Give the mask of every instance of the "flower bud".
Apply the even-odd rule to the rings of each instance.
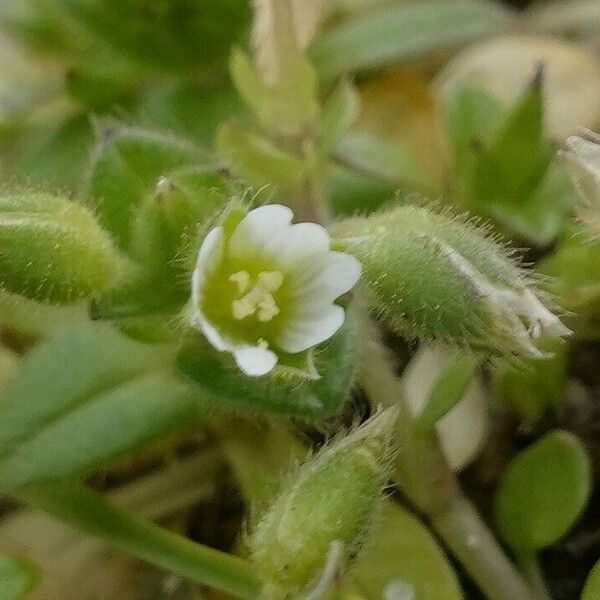
[[[177,265],[191,241],[195,238],[199,224],[203,223],[225,204],[228,198],[226,182],[216,171],[197,167],[185,167],[158,178],[155,188],[146,198],[135,214],[132,229],[132,252],[136,259],[154,272],[166,270],[170,273]]]
[[[257,527],[250,540],[253,559],[267,582],[267,588],[273,597],[292,597],[321,583],[333,551],[340,552],[337,561],[338,572],[356,554],[370,528],[381,497],[389,460],[389,438],[396,416],[396,409],[388,409],[346,437],[326,448],[299,469],[270,508]]]
[[[416,206],[401,206],[366,218],[355,218],[338,224],[332,233],[340,238],[340,245],[362,262],[371,305],[400,333],[406,336],[481,349],[500,356],[541,356],[532,340],[544,334],[553,337],[566,336],[570,331],[539,300],[530,277],[489,233],[466,219]]]
[[[88,209],[69,200],[48,193],[34,192],[18,192],[0,197],[0,281],[7,291],[25,296],[30,299],[60,304],[73,302],[102,292],[109,288],[117,278],[118,258],[109,237],[98,224]]]

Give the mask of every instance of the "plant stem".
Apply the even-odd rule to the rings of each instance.
[[[522,577],[505,554],[493,535],[470,502],[463,496],[455,477],[449,468],[433,437],[424,437],[415,434],[408,411],[403,405],[403,391],[374,325],[365,318],[365,354],[361,380],[362,386],[374,407],[400,406],[402,412],[396,424],[396,442],[399,450],[395,478],[398,485],[420,511],[430,519],[433,528],[461,563],[489,600],[532,600],[534,597]]]
[[[518,556],[518,561],[521,566],[522,570],[534,591],[534,597],[538,600],[551,600],[537,557],[535,553],[524,553]]]
[[[217,588],[244,600],[251,600],[258,597],[261,587],[261,582],[247,561],[196,543],[129,514],[109,502],[101,495],[80,484],[61,481],[24,486],[14,493],[15,498],[34,508],[40,509],[60,519],[66,523],[98,538],[113,546],[187,578],[196,583]]]

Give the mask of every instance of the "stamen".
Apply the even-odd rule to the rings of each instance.
[[[239,293],[243,293],[247,290],[250,285],[250,275],[246,270],[242,270],[237,272],[230,275],[229,280],[237,285]]]
[[[281,312],[276,303],[272,293],[278,290],[283,283],[284,278],[281,272],[277,271],[268,272],[263,271],[258,274],[256,283],[252,289],[243,297],[232,302],[232,314],[235,320],[241,320],[256,313],[258,321],[263,322],[268,322]],[[238,288],[241,294],[246,291],[250,285],[250,277],[247,271],[240,271],[231,275],[228,279],[238,285]]]

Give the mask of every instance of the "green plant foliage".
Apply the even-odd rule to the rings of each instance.
[[[471,0],[448,0],[436,2],[374,6],[369,10],[360,11],[338,22],[333,20],[315,46],[312,56],[318,71],[323,78],[330,79],[346,72],[384,66],[442,50],[473,40],[484,35],[499,31],[510,21],[510,13],[495,3],[479,2]]]
[[[185,166],[201,166],[207,162],[207,154],[193,144],[170,135],[126,126],[116,123],[98,124],[96,146],[92,153],[91,161],[84,183],[84,191],[90,202],[94,206],[101,221],[114,235],[122,247],[127,248],[131,240],[131,218],[134,210],[155,187],[160,177],[173,170]]]
[[[178,354],[177,363],[181,371],[197,383],[202,390],[211,395],[213,403],[241,410],[294,415],[307,418],[320,418],[337,412],[348,398],[355,380],[358,352],[355,325],[348,319],[340,332],[315,352],[314,362],[319,379],[309,379],[297,374],[297,369],[279,365],[272,374],[257,378],[243,377],[228,356],[216,352],[197,334],[190,334],[183,343]]]
[[[38,568],[31,563],[22,559],[4,555],[0,555],[0,597],[4,600],[24,600],[35,587],[39,577]]]
[[[493,219],[506,234],[539,246],[546,246],[554,240],[564,227],[567,215],[573,203],[573,189],[563,165],[552,162],[552,148],[544,133],[544,101],[541,70],[530,86],[510,110],[505,110],[498,101],[483,92],[469,88],[452,90],[446,102],[446,128],[450,142],[459,190],[467,207],[474,212]]]
[[[273,186],[283,194],[297,188],[301,183],[305,174],[305,167],[302,160],[294,155],[281,150],[270,141],[257,133],[250,131],[237,122],[226,122],[220,126],[216,138],[216,146],[229,162],[234,173],[248,182],[254,187]]]
[[[502,402],[516,412],[526,427],[533,427],[550,411],[559,412],[564,400],[568,381],[567,364],[567,354],[568,346],[560,340],[544,340],[539,343],[541,349],[549,355],[539,359],[525,359],[518,367],[512,366],[498,366],[494,373],[493,383],[495,390]]]
[[[242,112],[243,104],[232,86],[209,87],[192,82],[182,82],[175,80],[151,87],[142,97],[137,111],[141,123],[151,127],[158,127],[206,143],[211,143],[218,125],[232,116]]]
[[[580,441],[568,432],[557,430],[549,433],[519,454],[508,467],[501,480],[495,499],[495,517],[501,534],[517,553],[535,552],[553,544],[566,534],[580,516],[587,503],[591,488],[591,470],[589,456]]]
[[[132,225],[132,255],[138,262],[154,272],[162,274],[176,284],[180,283],[181,275],[189,275],[185,270],[187,266],[182,259],[191,244],[195,242],[198,228],[226,204],[229,198],[230,190],[224,177],[213,169],[185,167],[165,174],[159,180],[156,187],[142,202],[135,212]],[[189,292],[189,284],[186,276],[185,291]]]
[[[309,584],[316,581],[324,567],[333,542],[342,544],[337,566],[338,571],[356,554],[370,528],[381,497],[382,488],[388,465],[389,435],[395,419],[389,414],[384,413],[345,438],[322,450],[294,474],[258,524],[250,540],[251,553],[258,568],[267,581],[267,585],[285,592],[281,597],[298,593]]]
[[[372,599],[384,597],[384,591],[391,582],[396,581],[403,582],[412,589],[415,598],[443,600],[461,600],[463,596],[456,574],[436,541],[426,527],[414,516],[395,502],[387,501],[383,506],[373,533],[373,543],[368,543],[349,574],[348,580],[344,588],[357,593],[362,597]]]
[[[366,132],[356,132],[347,134],[341,138],[334,151],[334,157],[343,164],[350,166],[358,172],[369,174],[374,178],[388,181],[397,185],[406,186],[415,190],[435,193],[435,185],[431,176],[426,171],[406,149],[399,145]]]
[[[0,428],[0,488],[7,490],[32,482],[84,474],[173,431],[190,426],[202,415],[203,409],[197,395],[170,371],[171,351],[168,346],[148,346],[124,338],[107,326],[87,325],[61,329],[47,343],[40,346],[30,355],[0,402],[2,417]]]
[[[29,191],[12,192],[0,195],[0,279],[5,290],[36,300],[60,304],[72,302],[101,293],[114,284],[119,274],[120,260],[109,237],[96,221],[92,213],[86,208],[68,199],[48,193]]]
[[[75,19],[80,27],[89,34],[143,64],[154,68],[171,70],[195,70],[201,62],[208,69],[223,65],[227,58],[232,41],[239,36],[248,23],[250,14],[248,4],[240,0],[225,0],[216,5],[206,0],[177,0],[173,2],[163,3],[144,0],[53,0],[55,6]]]
[[[325,149],[331,150],[336,144],[343,134],[353,125],[358,116],[360,108],[358,95],[355,89],[346,79],[342,79],[329,96],[323,110],[320,120],[319,126],[321,138],[325,146]]]
[[[505,248],[484,230],[470,222],[444,211],[440,212],[413,206],[400,206],[366,217],[359,217],[340,222],[332,229],[343,247],[363,263],[363,279],[369,291],[368,299],[374,311],[379,312],[395,329],[408,336],[480,348],[498,355],[509,354],[539,356],[525,325],[539,321],[550,336],[563,335],[569,331],[547,311],[535,296],[526,272],[518,267]]]
[[[241,96],[263,126],[281,135],[297,135],[315,120],[318,108],[317,99],[317,83],[316,74],[308,61],[300,57],[289,59],[276,85],[268,85],[254,68],[246,55],[238,49],[233,50],[231,62],[231,73],[233,82]]]
[[[585,583],[584,589],[580,600],[596,600],[600,595],[600,560],[594,566],[589,575]]]
[[[480,363],[480,359],[472,355],[465,355],[455,360],[439,377],[429,395],[425,407],[415,422],[415,430],[422,433],[431,431],[439,420],[449,412],[464,396]]]

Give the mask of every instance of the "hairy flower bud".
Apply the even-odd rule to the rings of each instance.
[[[588,131],[586,137],[572,136],[565,140],[568,150],[565,154],[570,175],[583,203],[580,213],[583,220],[594,228],[596,233],[600,233],[600,135]]]
[[[359,549],[372,523],[381,495],[389,460],[389,438],[396,416],[396,409],[389,409],[371,420],[351,434],[323,450],[307,463],[301,467],[271,506],[251,537],[250,543],[253,559],[267,582],[267,588],[275,598],[293,597],[311,587],[322,584],[323,576],[331,570],[330,559],[337,554],[337,571],[343,568]]]
[[[88,209],[72,201],[49,193],[33,192],[19,192],[0,196],[0,282],[6,290],[35,300],[61,304],[71,302],[103,292],[113,284],[118,275],[118,257],[108,236]]]
[[[362,262],[371,306],[402,334],[412,337],[483,349],[496,355],[541,355],[532,340],[542,335],[554,337],[566,335],[570,332],[539,300],[531,278],[489,233],[466,219],[416,206],[401,206],[366,218],[354,218],[337,225],[332,233],[340,238],[340,245]]]

